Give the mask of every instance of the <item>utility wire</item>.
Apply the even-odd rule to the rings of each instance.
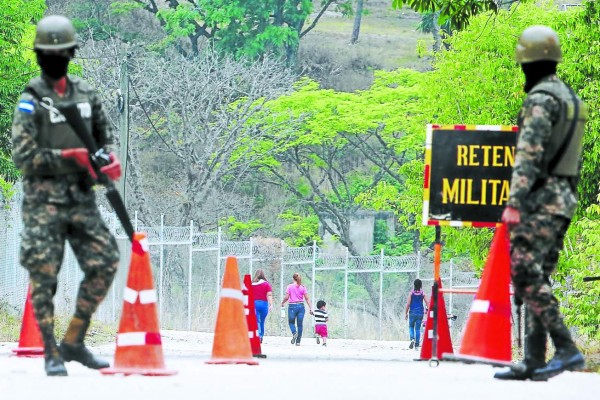
[[[184,159],[175,151],[174,151],[161,134],[155,126],[148,113],[142,102],[140,97],[137,92],[135,86],[131,80],[129,82],[138,101],[142,110],[154,131],[159,137],[168,149],[179,158]]]

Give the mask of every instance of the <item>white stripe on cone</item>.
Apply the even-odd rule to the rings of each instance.
[[[243,302],[244,301],[242,292],[239,290],[227,288],[222,288],[220,297],[223,298],[230,298],[238,300]]]
[[[477,300],[473,300],[470,312],[477,313],[487,313],[489,309],[490,303],[490,301],[486,300],[481,300],[475,299]]]
[[[117,346],[142,346],[146,344],[146,332],[129,332],[127,333],[121,333],[117,335]]]
[[[157,295],[156,290],[152,289],[137,291],[128,287],[125,287],[124,294],[124,301],[134,305],[139,295],[141,305],[142,304],[148,304],[157,302]]]

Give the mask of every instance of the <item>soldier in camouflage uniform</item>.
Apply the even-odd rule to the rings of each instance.
[[[502,221],[511,228],[511,273],[516,299],[522,299],[527,306],[529,331],[527,336],[523,369],[496,373],[495,377],[499,379],[523,380],[529,379],[542,381],[568,370],[577,370],[584,367],[584,359],[574,343],[560,313],[558,301],[552,293],[550,277],[556,266],[565,235],[577,205],[576,188],[580,173],[583,130],[587,115],[587,108],[571,89],[556,76],[556,67],[562,56],[557,34],[550,28],[543,26],[533,26],[526,29],[520,37],[516,51],[517,61],[521,66],[526,79],[525,88],[527,95],[518,117],[519,133],[508,203],[502,215]],[[551,337],[556,350],[554,357],[545,365],[547,334]]]
[[[93,369],[108,367],[108,363],[94,356],[83,343],[92,315],[105,296],[113,280],[119,260],[118,244],[103,222],[96,205],[93,186],[96,175],[90,164],[88,151],[62,115],[50,106],[66,102],[75,102],[83,119],[97,142],[110,156],[109,164],[100,170],[113,180],[118,179],[121,173],[120,163],[108,147],[111,143],[108,121],[99,98],[92,88],[79,78],[67,75],[69,61],[73,58],[77,44],[74,27],[66,17],[50,16],[41,20],[37,26],[34,48],[42,72],[41,76],[32,79],[19,101],[15,111],[12,130],[13,159],[23,176],[24,197],[22,210],[24,225],[20,255],[21,264],[29,271],[32,290],[32,303],[45,346],[45,367],[47,375],[68,375],[63,361],[77,361]],[[66,239],[70,244],[85,276],[79,287],[75,313],[59,348],[54,336],[54,311],[53,298],[57,289],[57,277],[62,261]]]

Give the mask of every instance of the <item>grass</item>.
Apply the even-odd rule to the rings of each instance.
[[[18,342],[20,334],[22,319],[19,312],[7,306],[6,303],[0,303],[0,342]],[[100,345],[114,342],[117,329],[114,325],[104,323],[97,321],[93,321],[86,337],[86,343],[90,345]],[[64,335],[71,317],[69,316],[57,316],[55,320],[55,336],[59,342]]]
[[[358,43],[350,45],[354,19],[328,14],[323,17],[312,31],[302,39],[300,47],[300,64],[316,67],[309,70],[308,74],[319,81],[324,87],[344,91],[350,91],[368,88],[372,82],[374,70],[393,70],[400,67],[416,69],[421,71],[430,69],[429,60],[420,58],[417,53],[418,42],[423,42],[426,48],[431,48],[432,40],[431,35],[417,32],[416,28],[420,20],[419,15],[407,9],[401,11],[391,10],[389,1],[372,1],[367,4],[369,13],[363,16]],[[329,68],[322,64],[330,64],[336,66]]]

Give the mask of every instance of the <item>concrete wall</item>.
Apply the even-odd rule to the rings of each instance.
[[[374,242],[373,244],[374,235],[375,221],[383,219],[387,221],[388,233],[388,237],[392,237],[395,233],[395,217],[393,213],[389,212],[378,212],[374,211],[360,210],[355,214],[350,223],[350,239],[360,255],[369,255],[373,250]],[[322,247],[328,254],[342,255],[346,253],[346,248],[335,238],[330,233],[326,232],[320,227],[324,243]]]

